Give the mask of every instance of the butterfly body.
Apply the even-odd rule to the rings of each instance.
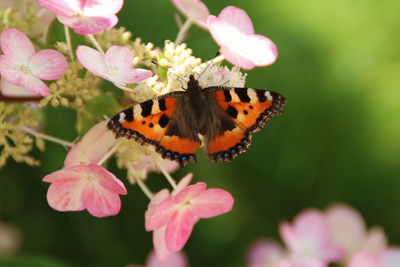
[[[251,133],[260,129],[273,115],[281,113],[282,108],[286,101],[284,97],[274,92],[265,90],[246,88],[216,87],[208,87],[203,89],[193,75],[190,75],[186,91],[173,92],[135,105],[119,113],[109,121],[108,126],[118,137],[124,136],[135,140],[141,143],[154,145],[163,158],[177,161],[182,165],[196,160],[195,152],[204,142],[209,158],[215,161],[221,160],[230,161],[242,152],[246,150],[250,144]]]

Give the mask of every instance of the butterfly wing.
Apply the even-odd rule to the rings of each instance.
[[[112,118],[107,125],[109,129],[113,131],[117,137],[125,137],[133,139],[142,144],[149,144],[155,146],[156,150],[164,158],[177,161],[182,165],[190,161],[196,161],[195,153],[196,149],[202,144],[195,133],[189,132],[189,134],[184,134],[181,130],[180,123],[175,119],[179,116],[175,113],[180,112],[178,106],[185,92],[174,92],[169,94],[137,104],[119,113]],[[198,138],[193,138],[194,135]]]
[[[248,88],[209,87],[205,89],[204,93],[212,95],[217,105],[230,119],[235,126],[228,130],[221,131],[219,135],[215,135],[207,140],[207,150],[209,158],[213,160],[223,160],[230,161],[242,152],[246,151],[250,144],[251,134],[261,129],[267,121],[277,114],[281,113],[286,100],[283,96],[273,91]]]

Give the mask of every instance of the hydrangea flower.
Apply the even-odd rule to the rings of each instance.
[[[179,11],[199,26],[205,29],[207,29],[208,28],[207,23],[207,19],[210,14],[208,9],[207,7],[202,1],[198,0],[172,0],[172,2]]]
[[[110,47],[104,55],[98,51],[87,46],[79,46],[77,50],[77,56],[81,64],[91,72],[96,75],[101,77],[116,84],[123,85],[140,82],[152,76],[152,72],[144,69],[136,69],[132,68],[133,56],[131,51],[127,47],[115,46]]]
[[[400,248],[390,248],[378,254],[367,252],[359,252],[354,255],[350,260],[348,267],[396,267],[400,266]]]
[[[221,46],[220,53],[231,63],[237,65],[244,69],[248,70],[258,66],[266,66],[275,62],[278,54],[276,46],[271,40],[264,36],[260,35],[254,33],[253,23],[245,11],[239,8],[232,6],[228,6],[222,10],[218,17],[210,15],[207,20],[209,30],[213,38]]]
[[[146,213],[146,231],[156,231],[160,229],[159,236],[153,237],[155,239],[165,240],[165,248],[170,252],[176,252],[182,249],[191,234],[194,225],[201,218],[208,218],[223,214],[231,210],[234,201],[230,193],[220,189],[206,189],[206,184],[201,182],[196,184],[188,186],[181,190],[179,189],[177,194],[168,197],[168,192],[163,191],[159,192],[157,198],[149,204],[149,207]],[[165,233],[161,232],[165,226]],[[162,242],[156,240],[154,244]]]
[[[367,231],[365,223],[360,214],[352,208],[343,204],[336,204],[327,209],[326,216],[332,237],[333,243],[343,249],[349,257],[358,251],[363,251],[375,253],[379,253],[386,249],[387,243],[385,234],[381,228],[375,227],[368,231]]]
[[[0,56],[0,74],[10,83],[17,86],[21,86],[34,93],[46,96],[49,94],[49,87],[41,80],[55,80],[61,77],[66,73],[68,65],[65,57],[58,51],[51,49],[46,49],[36,52],[32,43],[23,33],[15,29],[6,29],[1,33],[0,40],[0,45],[4,54]]]
[[[94,164],[78,165],[63,168],[44,177],[43,181],[51,183],[47,193],[47,199],[50,206],[54,209],[60,211],[79,211],[87,209],[90,214],[96,217],[103,217],[115,215],[119,213],[121,206],[121,201],[119,196],[128,194],[123,183],[119,180],[110,172],[98,165]]]
[[[333,244],[331,235],[329,230],[329,226],[323,213],[313,210],[306,210],[298,215],[294,220],[293,224],[285,222],[280,225],[280,231],[282,238],[289,249],[291,260],[305,266],[327,266],[328,263],[335,261],[341,258],[343,254],[343,252],[340,248]]]
[[[119,12],[123,5],[123,0],[37,0],[39,4],[56,14],[59,21],[65,25],[71,27],[77,34],[96,34],[112,27],[117,24],[118,20],[117,16],[115,14]]]
[[[278,243],[272,240],[264,239],[255,242],[251,247],[248,254],[247,258],[248,266],[251,267],[266,267],[264,266],[272,267],[276,267],[281,266],[281,264],[285,258],[287,253]]]

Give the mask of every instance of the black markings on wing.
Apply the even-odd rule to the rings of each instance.
[[[168,125],[169,119],[169,117],[165,114],[163,114],[160,118],[158,122],[160,126],[160,127],[164,128]]]
[[[229,105],[226,111],[230,117],[235,118],[237,118],[238,114],[238,113],[237,109],[230,105]]]
[[[144,117],[146,117],[152,114],[153,101],[146,101],[141,103],[140,104],[140,105],[142,109],[141,115]]]

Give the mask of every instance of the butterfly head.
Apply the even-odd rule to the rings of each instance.
[[[196,80],[194,76],[192,73],[189,77],[189,80],[187,84],[187,88],[186,90],[190,91],[194,91],[201,90],[201,88],[197,79]]]

